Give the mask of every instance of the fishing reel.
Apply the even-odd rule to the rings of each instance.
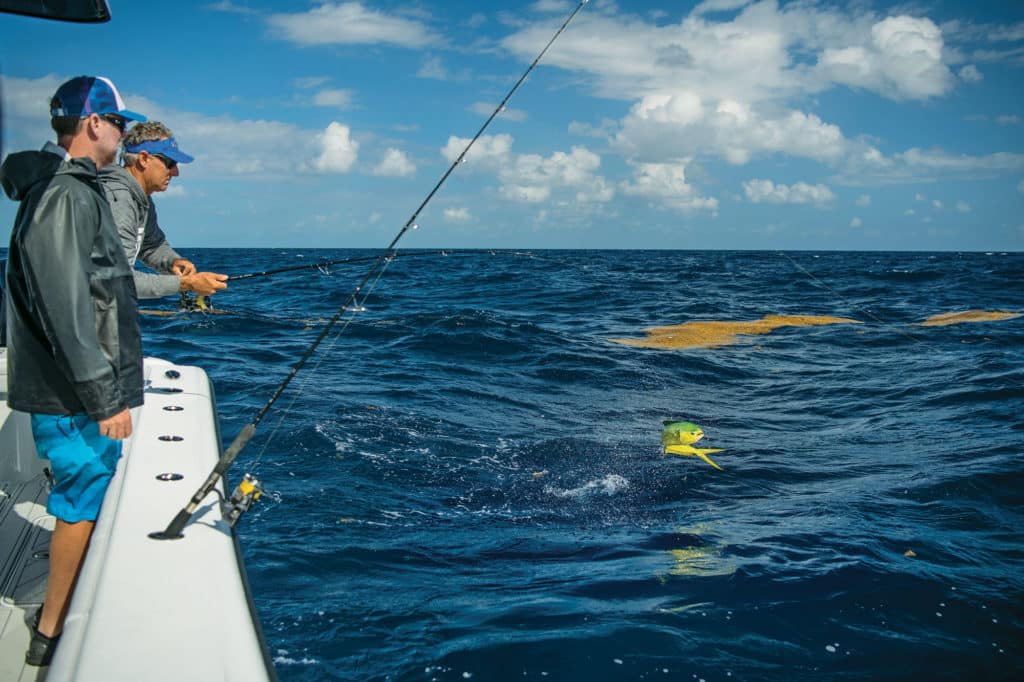
[[[213,310],[212,300],[210,296],[196,296],[187,291],[182,291],[179,300],[179,311],[184,312],[208,312]]]
[[[234,527],[240,518],[259,498],[263,492],[263,487],[260,481],[251,474],[247,472],[232,494],[230,498],[222,503],[222,514],[229,527]]]

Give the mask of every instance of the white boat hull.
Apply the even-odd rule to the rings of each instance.
[[[146,403],[133,411],[133,434],[125,443],[123,456],[107,493],[47,680],[85,681],[214,679],[247,681],[272,679],[274,675],[251,603],[234,533],[222,520],[218,498],[212,494],[198,509],[181,540],[153,540],[148,533],[163,530],[207,477],[221,453],[212,388],[205,373],[200,368],[175,366],[159,359],[145,359]],[[1,584],[0,623],[6,622],[0,641],[0,679],[35,679],[39,669],[17,665],[18,671],[8,670],[10,663],[22,661],[29,636],[23,613],[35,611],[44,590],[45,551],[54,520],[45,514],[45,479],[28,430],[27,415],[12,412],[0,405],[0,459],[11,464],[0,465],[0,480],[19,478],[19,501],[9,509],[19,539],[21,566],[9,572],[18,576]],[[180,480],[164,481],[164,474],[181,475]],[[167,377],[168,369],[181,374],[178,378]]]

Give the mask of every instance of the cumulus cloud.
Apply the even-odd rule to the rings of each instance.
[[[271,14],[266,20],[275,34],[284,39],[304,46],[337,44],[341,45],[370,44],[386,44],[411,48],[421,48],[440,44],[441,39],[423,23],[367,8],[360,2],[333,3],[326,2],[305,12],[292,14],[284,13]]]
[[[600,157],[584,147],[574,146],[570,153],[556,152],[547,157],[534,154],[519,155],[512,164],[501,169],[498,176],[502,183],[500,191],[506,198],[525,203],[538,203],[548,200],[556,189],[572,189],[577,202],[608,202],[614,195],[614,190],[596,172],[600,166]]]
[[[349,171],[357,160],[358,155],[359,143],[351,139],[349,127],[333,121],[319,137],[321,152],[312,165],[319,171],[331,173],[345,173]]]
[[[835,197],[832,191],[826,186],[822,184],[813,185],[803,182],[798,182],[792,185],[777,184],[768,179],[755,179],[744,183],[744,190],[748,200],[754,203],[801,204],[811,204],[822,205],[832,201]]]
[[[722,158],[733,164],[742,165],[759,155],[778,153],[809,158],[824,162],[838,162],[850,146],[837,126],[825,123],[815,115],[792,110],[768,113],[737,100],[722,100],[710,106],[694,93],[681,92],[672,94],[663,93],[644,97],[629,111],[613,141],[615,147],[631,155],[655,161],[694,156],[701,152]]]
[[[414,175],[416,171],[416,167],[406,154],[400,150],[393,148],[389,148],[385,152],[383,157],[380,162],[372,171],[373,175],[379,176],[402,177]]]
[[[443,212],[444,221],[451,223],[466,223],[471,221],[473,217],[468,208],[462,207],[457,208],[446,208]]]
[[[504,163],[510,157],[513,140],[511,135],[505,134],[494,135],[482,135],[465,155],[466,162],[491,167]],[[442,151],[444,158],[450,162],[456,161],[472,138],[463,138],[455,136],[451,136]]]
[[[863,226],[863,221],[858,217],[854,217],[850,223],[850,228],[859,228]]]
[[[948,92],[955,80],[946,62],[942,31],[930,19],[901,15],[880,19],[857,6],[847,9],[816,3],[741,2],[734,0],[711,0],[677,23],[660,25],[627,15],[615,16],[609,12],[580,15],[578,30],[564,34],[545,62],[591,75],[599,94],[620,99],[637,99],[651,93],[676,90],[694,91],[711,100],[736,99],[750,103],[772,101],[842,85],[869,90],[893,99],[925,99]],[[546,26],[528,26],[503,40],[504,47],[528,60],[545,41]],[[710,11],[741,9],[734,17],[706,16]]]
[[[0,75],[0,85],[4,99],[3,104],[3,112],[5,127],[4,134],[10,136],[7,141],[14,148],[41,146],[42,141],[53,138],[52,130],[49,125],[49,101],[58,88],[68,78],[50,74],[37,79],[26,79]]]
[[[871,205],[871,196],[863,194],[856,199],[855,204],[858,206],[865,207]]]
[[[838,171],[837,181],[852,184],[907,182],[923,169],[904,159],[884,154],[864,137],[846,135],[840,127],[806,108],[809,97],[843,86],[899,101],[924,101],[945,95],[959,82],[980,74],[947,45],[943,30],[930,19],[901,8],[891,16],[880,16],[863,4],[722,0],[708,0],[680,20],[664,20],[665,14],[625,14],[611,2],[600,11],[579,16],[577,29],[563,35],[544,61],[580,75],[599,96],[631,102],[628,114],[615,124],[574,121],[571,132],[608,139],[611,150],[639,163],[669,163],[678,158],[722,159],[736,166],[771,155],[795,156],[825,163]],[[526,62],[546,38],[547,27],[530,25],[504,38],[501,45]],[[951,68],[961,64],[960,81]]]
[[[534,154],[517,155],[512,152],[513,137],[507,133],[493,136],[485,135],[480,137],[465,157],[469,169],[494,173],[500,181],[500,192],[505,198],[522,203],[541,203],[570,192],[578,203],[608,202],[614,197],[614,188],[597,172],[601,163],[600,157],[583,146],[574,146],[569,153],[557,151],[546,157]],[[451,136],[441,154],[450,162],[456,161],[470,139]]]
[[[912,99],[926,99],[944,94],[951,89],[954,80],[950,70],[943,60],[944,43],[941,30],[930,19],[905,16],[896,16],[884,19],[871,26],[870,34],[861,44],[825,49],[818,60],[817,70],[827,81],[872,91],[895,100]]]
[[[685,167],[690,159],[682,159],[675,162],[659,163],[633,163],[634,175],[633,180],[622,182],[622,189],[625,194],[647,198],[667,207],[685,212],[699,210],[717,211],[719,201],[715,198],[701,196],[698,190],[686,181]]]
[[[1019,116],[1015,115],[1001,115],[996,117],[996,122],[1001,125],[1007,126],[1020,124],[1021,120]]]
[[[971,211],[971,206],[966,201],[961,200],[956,202],[956,210],[961,213],[967,213]]]

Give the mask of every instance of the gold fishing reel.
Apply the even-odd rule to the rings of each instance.
[[[244,513],[250,509],[263,493],[263,487],[260,481],[251,474],[246,473],[228,500],[224,502],[222,512],[224,519],[232,529]]]

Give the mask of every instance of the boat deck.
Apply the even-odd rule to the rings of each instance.
[[[45,507],[50,485],[43,471],[44,463],[36,455],[27,414],[11,412],[6,404],[6,364],[4,352],[0,350],[0,484],[0,680],[45,680],[47,670],[24,665],[24,657],[29,641],[29,630],[25,622],[42,603],[46,588],[49,543],[55,519],[47,513]]]
[[[252,605],[233,530],[224,523],[216,496],[208,497],[194,515],[181,540],[150,540],[149,532],[163,530],[205,479],[221,454],[212,389],[203,370],[149,358],[144,362],[147,385],[144,406],[132,410],[133,428],[104,501],[51,667],[45,669],[23,665],[30,635],[26,620],[39,607],[45,591],[50,536],[56,520],[45,511],[49,483],[34,448],[28,415],[10,411],[6,405],[6,359],[0,352],[0,680],[133,680],[219,679],[251,682],[275,678]]]

